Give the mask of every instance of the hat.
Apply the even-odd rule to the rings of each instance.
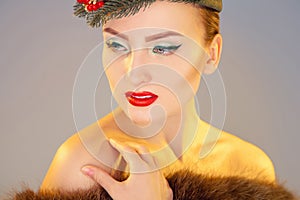
[[[109,20],[115,18],[120,18],[125,17],[136,14],[139,10],[143,8],[144,10],[157,0],[78,0],[74,6],[74,14],[81,18],[85,18],[90,26],[94,27],[98,27],[105,23]],[[197,6],[205,7],[212,10],[217,12],[221,12],[222,8],[222,0],[166,0],[170,2],[185,3],[189,3],[193,4]]]

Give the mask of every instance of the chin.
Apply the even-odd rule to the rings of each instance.
[[[125,112],[130,120],[136,125],[144,127],[150,125],[152,121],[152,118],[150,113],[150,109],[148,108],[141,108],[133,106],[129,106],[126,112]]]

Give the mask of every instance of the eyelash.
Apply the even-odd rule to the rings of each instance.
[[[159,46],[161,45],[155,46],[152,50],[152,52],[156,54],[166,55],[170,55],[174,53],[181,45],[181,44],[177,46]]]
[[[182,44],[175,46],[166,46],[158,45],[153,48],[152,51],[154,54],[158,54],[166,56],[169,55],[173,54]],[[122,45],[116,42],[112,41],[107,41],[106,43],[107,47],[111,49],[115,52],[127,51],[128,49]]]
[[[128,49],[122,45],[116,42],[112,41],[107,41],[106,43],[107,47],[111,49],[115,52],[127,51]]]

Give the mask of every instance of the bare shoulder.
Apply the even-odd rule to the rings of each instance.
[[[95,165],[105,169],[103,165],[89,154],[83,145],[78,134],[74,134],[63,143],[58,149],[54,157],[46,175],[40,188],[41,190],[48,189],[75,190],[74,189],[82,188],[82,189],[91,187],[95,183],[91,179],[82,174],[81,169],[83,165],[90,164]]]
[[[271,160],[267,154],[261,149],[255,145],[248,142],[242,139],[227,132],[223,131],[219,142],[219,145],[223,146],[223,149],[228,149],[226,152],[234,159],[230,159],[233,163],[230,164],[235,168],[243,169],[243,165],[247,167],[243,170],[248,170],[255,173],[251,175],[254,178],[260,177],[271,181],[275,181],[275,173],[273,164]]]

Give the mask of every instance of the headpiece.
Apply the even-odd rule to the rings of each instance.
[[[142,7],[144,10],[157,0],[78,0],[74,6],[74,14],[79,17],[85,18],[90,26],[94,27],[98,27],[106,22],[110,19],[116,18],[120,18],[136,14]],[[185,3],[189,3],[203,7],[205,7],[217,12],[221,12],[222,8],[222,0],[166,0],[172,2]]]

